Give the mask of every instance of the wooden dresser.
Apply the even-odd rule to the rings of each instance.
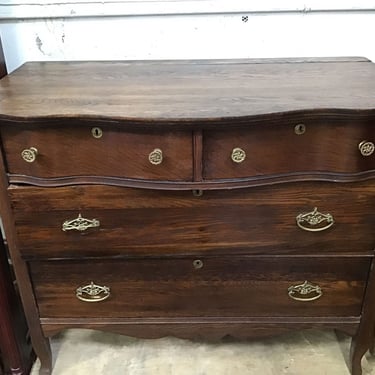
[[[0,375],[25,375],[29,373],[31,367],[35,357],[32,351],[28,329],[23,312],[19,296],[17,292],[17,286],[14,282],[13,273],[9,261],[7,247],[1,232],[0,235]],[[0,78],[6,75],[7,71],[3,52],[1,38],[0,40]]]
[[[50,374],[52,361],[48,338],[65,328],[84,327],[150,338],[172,335],[185,338],[257,337],[313,327],[342,330],[353,337],[351,355],[353,375],[361,375],[361,358],[372,345],[375,311],[375,275],[373,270],[375,241],[375,65],[364,58],[327,59],[130,62],[69,62],[27,63],[0,82],[0,127],[2,152],[1,213],[35,349],[42,363],[41,374]]]

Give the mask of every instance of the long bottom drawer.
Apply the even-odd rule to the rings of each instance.
[[[53,261],[36,261],[30,263],[30,272],[34,286],[41,317],[57,318],[70,317],[192,317],[209,316],[213,317],[256,316],[359,316],[372,257],[245,257],[221,257],[144,259]]]

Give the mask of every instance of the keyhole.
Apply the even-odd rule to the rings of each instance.
[[[203,267],[203,261],[199,259],[193,261],[193,265],[195,269],[199,269]]]
[[[300,135],[304,134],[306,130],[306,126],[305,125],[301,123],[302,124],[297,124],[294,128],[295,134]]]
[[[201,197],[203,194],[203,190],[192,190],[192,192],[193,196],[197,197]]]
[[[101,138],[103,134],[102,129],[98,127],[93,127],[95,128],[92,128],[91,132],[94,138]]]

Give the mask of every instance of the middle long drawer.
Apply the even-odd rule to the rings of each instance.
[[[146,255],[211,253],[282,254],[317,254],[340,253],[372,254],[375,244],[374,226],[375,222],[373,186],[369,183],[343,184],[313,182],[221,191],[205,191],[202,197],[194,197],[190,191],[161,191],[103,186],[80,186],[56,188],[10,187],[9,192],[14,210],[19,249],[24,257],[44,257],[48,258],[93,256]]]

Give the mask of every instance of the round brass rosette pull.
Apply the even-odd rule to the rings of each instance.
[[[232,150],[231,157],[232,161],[236,163],[239,163],[243,162],[246,158],[246,154],[244,150],[240,148],[237,147]]]
[[[156,147],[149,155],[149,159],[150,163],[154,165],[158,165],[162,163],[163,159],[163,154],[161,149],[157,148]]]
[[[361,142],[360,142],[358,146],[359,149],[362,155],[366,157],[371,155],[374,153],[375,147],[374,143],[365,140]]]
[[[35,161],[38,154],[38,150],[34,147],[30,147],[29,149],[24,149],[21,154],[22,157],[24,161],[31,163]]]

